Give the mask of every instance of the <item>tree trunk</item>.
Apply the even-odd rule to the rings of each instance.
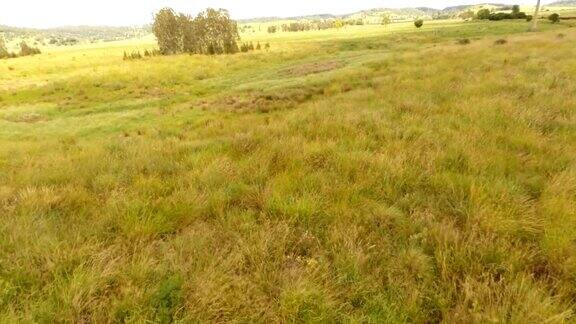
[[[534,15],[533,17],[531,31],[537,31],[538,29],[538,17],[540,10],[540,8],[541,0],[538,0],[537,3]]]

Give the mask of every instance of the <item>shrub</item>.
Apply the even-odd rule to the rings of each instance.
[[[489,20],[494,21],[498,21],[506,19],[511,19],[512,17],[512,15],[508,13],[498,12],[500,13],[491,13],[489,17]]]
[[[526,18],[527,23],[528,22],[531,22],[533,20],[533,16],[532,15],[528,15]]]
[[[20,51],[19,55],[22,56],[27,56],[41,54],[41,51],[37,48],[29,46],[25,41],[22,41],[20,44]]]
[[[8,58],[10,53],[9,53],[5,44],[4,38],[0,35],[0,59],[4,58]]]
[[[495,45],[503,45],[507,43],[507,40],[503,39],[499,39],[495,41]]]
[[[560,20],[560,15],[556,13],[551,14],[548,18],[548,20],[549,20],[553,23],[558,23]]]
[[[489,9],[480,9],[476,15],[477,19],[482,20],[486,20],[490,18],[491,13]]]
[[[421,28],[423,26],[424,22],[422,19],[418,19],[414,21],[414,24],[416,28]]]
[[[127,60],[135,60],[142,59],[143,57],[140,53],[139,51],[134,51],[130,53],[128,53],[125,51],[124,50],[124,55],[123,59],[126,61]]]
[[[464,39],[460,39],[458,40],[458,44],[463,45],[467,45],[471,43],[470,39],[466,38]]]
[[[276,33],[277,31],[277,26],[269,26],[267,29],[268,33]]]

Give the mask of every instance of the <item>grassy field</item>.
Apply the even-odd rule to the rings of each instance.
[[[318,32],[244,35],[247,41],[271,42],[271,50],[226,56],[206,57],[182,55],[123,62],[122,51],[153,47],[153,39],[55,50],[33,57],[0,61],[0,322],[328,322],[465,322],[557,323],[574,321],[576,290],[576,29],[543,22],[541,33],[525,33],[527,22],[434,22],[417,31],[411,24],[355,27]],[[462,37],[472,40],[470,45],[456,44]],[[505,45],[495,45],[496,39],[507,39]]]

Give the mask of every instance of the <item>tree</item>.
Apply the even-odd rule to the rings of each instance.
[[[39,54],[42,52],[37,48],[35,48],[30,46],[24,41],[23,40],[20,44],[20,51],[19,55],[22,56],[26,56]]]
[[[422,19],[418,19],[414,21],[414,24],[416,28],[421,28],[423,26],[424,22]]]
[[[537,3],[533,17],[531,31],[538,31],[538,17],[540,9],[541,1],[542,0],[537,0]]]
[[[485,20],[489,19],[491,13],[489,9],[482,9],[478,11],[476,15],[477,19],[481,20]]]
[[[558,23],[560,20],[560,15],[558,13],[554,13],[552,14],[548,17],[548,21],[549,20],[553,23]]]
[[[381,24],[385,26],[387,26],[391,23],[391,19],[389,15],[387,14],[383,14],[382,16],[382,20]]]
[[[518,5],[513,5],[512,8],[512,14],[513,18],[517,18],[520,13],[520,6]]]
[[[152,29],[154,34],[156,37],[160,50],[163,55],[168,55],[177,53],[181,48],[181,37],[179,19],[171,8],[163,8],[155,15]]]
[[[181,13],[177,15],[171,8],[165,8],[156,13],[153,27],[153,31],[157,39],[161,54],[166,55],[179,53],[202,54],[214,54],[235,53],[239,51],[237,43],[239,39],[239,35],[237,23],[230,19],[228,12],[222,9],[218,10],[212,9],[208,9],[202,12],[195,18]]]
[[[268,26],[267,30],[269,34],[270,33],[276,33],[277,31],[277,26],[273,25],[272,26]]]
[[[194,28],[198,35],[198,51],[195,53],[204,54],[212,54],[235,53],[239,51],[237,41],[240,39],[236,22],[230,19],[229,13],[224,9],[217,10],[208,8],[206,11],[200,13],[194,20]]]
[[[9,57],[9,53],[7,49],[3,35],[0,35],[0,59],[4,58],[8,58]]]

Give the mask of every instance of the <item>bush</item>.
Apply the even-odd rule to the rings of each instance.
[[[29,46],[25,41],[24,41],[20,43],[20,51],[19,56],[29,56],[34,55],[41,54],[41,51],[37,48]]]
[[[503,45],[507,43],[507,40],[503,39],[499,39],[495,41],[495,45]]]
[[[549,20],[553,23],[558,23],[560,20],[560,15],[556,13],[551,14],[548,18],[548,20]]]
[[[466,38],[464,39],[459,39],[457,43],[461,45],[467,45],[471,43],[470,39]]]
[[[414,24],[416,28],[421,28],[423,26],[424,22],[422,19],[418,19],[414,21]]]
[[[268,33],[276,33],[277,31],[277,26],[269,26],[267,29]]]
[[[9,53],[5,44],[4,38],[0,35],[0,59],[4,58],[8,58],[10,53]]]
[[[126,61],[127,60],[138,60],[143,58],[139,51],[134,51],[130,53],[128,53],[125,51],[124,50],[124,55],[123,59]]]
[[[491,13],[489,9],[480,9],[476,15],[477,19],[482,20],[486,20],[490,18]]]
[[[498,21],[506,19],[512,19],[512,15],[508,13],[498,12],[500,13],[491,13],[489,17],[489,20],[494,21]]]
[[[531,22],[533,20],[533,16],[532,15],[528,15],[526,18],[527,23],[528,22]]]

